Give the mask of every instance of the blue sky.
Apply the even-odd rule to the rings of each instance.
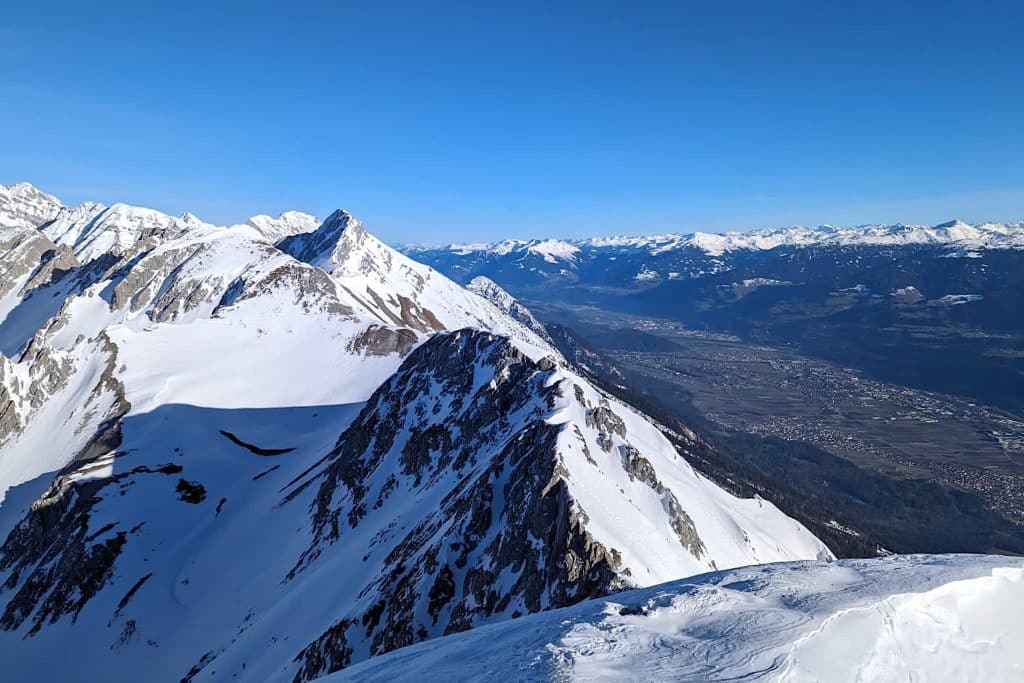
[[[69,200],[125,201],[225,223],[296,207],[324,215],[340,205],[361,216],[373,232],[391,241],[429,241],[752,228],[795,223],[937,222],[956,216],[975,221],[1024,219],[1024,50],[1019,33],[1024,14],[1014,3],[899,3],[475,2],[241,3],[36,2],[8,4],[0,18],[0,183],[26,179]]]

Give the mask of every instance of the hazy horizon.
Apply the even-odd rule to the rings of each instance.
[[[11,6],[0,29],[6,102],[0,116],[6,139],[0,155],[0,178],[25,179],[71,203],[124,201],[227,225],[255,214],[297,209],[323,216],[343,205],[389,242],[458,241],[756,229],[768,226],[838,224],[1016,221],[1024,217],[1024,186],[1017,161],[1024,150],[1019,89],[1008,88],[1024,67],[1024,52],[1013,49],[1021,8],[949,7],[927,3],[835,5],[743,3],[724,8],[652,2],[637,8],[609,2],[477,7],[456,3],[286,7],[269,3],[178,4],[153,7],[111,2],[102,11],[65,0],[49,3],[43,23],[37,6]]]

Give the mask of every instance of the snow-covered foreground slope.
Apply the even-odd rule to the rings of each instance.
[[[832,557],[823,543],[764,499],[737,499],[698,475],[645,416],[594,388],[556,351],[530,313],[494,284],[478,283],[477,294],[384,245],[340,209],[312,230],[312,216],[290,213],[225,228],[128,205],[64,207],[54,198],[21,184],[0,192],[4,269],[0,279],[0,644],[5,674],[26,679],[57,649],[70,655],[45,670],[51,680],[75,680],[83,670],[103,671],[106,681],[137,680],[141,671],[161,671],[171,680],[307,680],[412,643],[609,593],[713,569],[761,562]]]
[[[452,680],[654,680],[695,681],[728,680],[798,682],[984,681],[1007,682],[1024,680],[1024,632],[1018,620],[1024,605],[1024,561],[1012,557],[966,556],[911,556],[829,563],[786,563],[725,571],[628,592],[427,642],[367,661],[324,679],[329,681]]]

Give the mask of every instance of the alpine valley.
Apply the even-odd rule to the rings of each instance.
[[[962,648],[968,673],[1015,673],[1011,642],[971,616],[924,641],[913,636],[929,628],[906,606],[921,603],[939,613],[975,587],[990,605],[1022,601],[1021,562],[1005,557],[932,556],[835,563],[837,555],[884,555],[878,544],[842,545],[832,519],[776,507],[771,488],[744,489],[737,470],[706,466],[719,450],[698,424],[632,406],[625,375],[563,326],[547,326],[502,287],[499,269],[465,286],[379,241],[343,209],[322,220],[295,211],[224,227],[126,204],[70,206],[24,182],[0,188],[0,654],[5,680],[206,681],[312,680],[327,675],[400,679],[407,660],[413,676],[451,678],[496,675],[500,668],[450,671],[433,664],[438,656],[495,662],[494,648],[509,642],[507,678],[615,676],[608,653],[666,649],[650,665],[698,681],[718,674],[817,681],[831,641],[853,633],[859,648],[884,629],[879,619],[833,621],[828,615],[875,608],[909,616],[898,647],[952,641]],[[579,248],[551,241],[526,248],[527,257],[574,272]],[[733,651],[700,657],[711,669],[695,667],[691,644],[734,629]],[[1014,229],[984,228],[984,240],[1016,239]],[[746,637],[768,623],[779,624],[778,637]],[[885,650],[868,661],[885,667]],[[720,272],[709,260],[694,268]]]
[[[602,310],[677,321],[692,329],[716,331],[763,343],[794,346],[809,355],[853,365],[883,380],[966,396],[1004,408],[1024,408],[1024,298],[1024,223],[972,225],[955,220],[937,226],[893,225],[769,229],[747,233],[667,235],[556,240],[510,240],[494,243],[405,248],[408,254],[463,283],[483,274],[523,301],[594,307]]]
[[[1024,223],[967,223],[955,220],[938,225],[869,225],[852,227],[780,228],[744,233],[522,240],[429,247],[406,246],[406,253],[467,284],[481,277],[495,281],[538,317],[563,351],[594,371],[601,381],[666,426],[678,420],[700,434],[706,448],[691,449],[690,463],[737,494],[764,494],[843,555],[869,555],[878,545],[895,552],[1024,552]]]

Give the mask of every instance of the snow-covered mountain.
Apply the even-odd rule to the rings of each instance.
[[[559,354],[529,312],[499,288],[478,282],[473,292],[379,242],[350,214],[338,210],[317,227],[297,213],[226,227],[126,205],[69,207],[25,184],[2,189],[0,303],[0,646],[6,673],[17,680],[32,675],[45,659],[52,680],[75,680],[84,669],[103,670],[107,680],[137,680],[139,670],[163,671],[174,680],[306,680],[410,643],[636,586],[644,586],[707,570],[762,562],[832,557],[826,546],[764,499],[736,499],[699,475],[644,416],[594,387]],[[58,649],[71,655],[56,663],[49,654]]]
[[[913,556],[832,563],[783,564],[726,571],[619,594],[421,644],[365,662],[328,677],[326,681],[457,680],[665,680],[694,682],[729,680],[786,682],[887,683],[894,681],[1018,681],[1024,679],[1024,632],[1014,615],[1024,606],[1024,563],[1014,558],[963,556]]]
[[[454,243],[445,248],[454,254],[467,256],[481,252],[498,256],[534,254],[551,263],[576,261],[581,250],[604,250],[640,249],[653,255],[693,247],[715,257],[727,252],[742,250],[767,250],[783,247],[882,245],[926,244],[971,249],[1024,249],[1024,222],[1006,224],[994,223],[969,224],[957,219],[934,226],[902,224],[841,227],[826,225],[810,228],[797,226],[785,228],[769,228],[747,232],[671,234],[602,237],[566,240],[507,240],[491,243]]]
[[[781,247],[836,246],[856,246],[867,245],[884,246],[922,244],[970,249],[1024,249],[1024,222],[1008,224],[991,223],[969,224],[958,219],[934,226],[899,224],[844,227],[825,225],[814,228],[797,227],[764,229],[750,232],[735,232],[720,234],[700,232],[688,235],[660,235],[633,237],[594,238],[580,241],[581,245],[597,248],[631,247],[644,249],[654,254],[692,246],[712,256],[739,250],[768,250]]]
[[[0,436],[0,490],[67,462],[89,441],[98,424],[111,417],[98,406],[77,406],[84,394],[97,393],[99,403],[143,409],[174,402],[225,407],[294,405],[363,399],[398,366],[401,356],[426,338],[425,331],[474,325],[546,347],[545,342],[485,300],[385,247],[355,223],[347,233],[331,220],[301,237],[332,247],[337,268],[351,276],[342,280],[275,247],[252,226],[215,227],[190,216],[178,219],[141,207],[85,205],[75,208],[59,207],[53,219],[37,227],[15,216],[3,232],[5,270],[0,283],[0,350],[4,353],[7,394],[12,398],[7,431]],[[43,449],[47,457],[6,455],[34,451],[35,438],[50,439],[56,433],[67,439],[60,448]],[[384,270],[394,261],[408,267],[402,274]],[[378,263],[363,258],[369,251],[382,255]],[[35,203],[39,195],[15,185]],[[246,382],[224,380],[249,375]],[[119,371],[111,378],[115,356]]]
[[[258,230],[265,239],[275,243],[287,237],[313,231],[322,223],[313,215],[298,211],[285,211],[275,218],[267,215],[259,215],[251,217],[245,223]]]
[[[10,186],[0,185],[0,214],[6,221],[12,217],[26,222],[37,227],[53,219],[64,206],[55,196],[43,192],[28,183],[20,182]]]
[[[315,231],[288,237],[277,243],[280,250],[331,275],[345,293],[355,300],[361,309],[371,313],[383,324],[399,325],[426,332],[469,326],[508,332],[507,316],[495,311],[495,306],[481,297],[467,294],[467,290],[431,268],[415,261],[384,244],[368,233],[359,221],[345,211],[336,211]],[[528,333],[524,338],[535,341]],[[512,323],[517,330],[523,327]]]
[[[508,239],[500,242],[490,243],[452,243],[449,248],[452,252],[462,255],[467,255],[479,252],[485,252],[500,255],[516,254],[538,256],[548,263],[556,263],[560,261],[572,262],[580,249],[572,243],[557,239],[531,240],[524,240]]]
[[[1016,411],[1022,407],[1024,368],[1019,361],[1024,351],[1024,302],[1019,292],[1024,285],[1024,223],[970,225],[955,221],[937,226],[886,226],[799,228],[719,235],[700,234],[578,240],[570,257],[548,260],[530,251],[528,242],[463,247],[405,248],[408,254],[464,284],[485,277],[550,319],[558,319],[582,333],[593,322],[585,311],[605,311],[605,320],[657,320],[661,324],[728,334],[751,342],[798,349],[801,353],[865,371],[876,379],[949,394]]]
[[[934,226],[904,225],[833,226],[773,228],[750,232],[674,234],[662,234],[628,237],[604,237],[568,240],[507,240],[491,243],[457,244],[430,247],[405,245],[402,251],[463,283],[484,275],[516,293],[529,287],[540,288],[554,284],[582,285],[603,288],[650,288],[666,282],[695,279],[728,271],[759,258],[773,258],[786,251],[831,250],[850,253],[860,250],[931,250],[941,257],[978,257],[990,251],[1024,251],[1024,223],[999,224],[995,223],[971,224],[956,220]],[[840,255],[839,262],[855,264]]]

